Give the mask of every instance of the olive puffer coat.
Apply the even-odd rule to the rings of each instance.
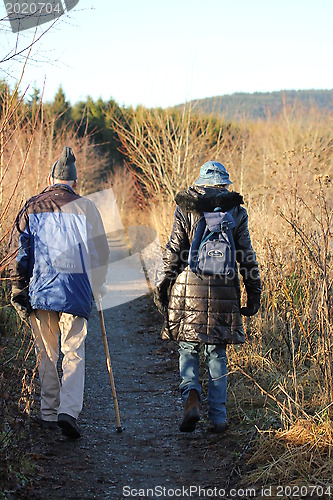
[[[178,194],[176,198],[177,205],[172,233],[163,256],[164,272],[155,291],[155,302],[165,307],[167,312],[161,338],[179,341],[201,342],[210,344],[229,343],[243,343],[245,339],[240,308],[240,284],[237,270],[232,278],[218,277],[199,277],[192,272],[188,265],[188,253],[200,218],[204,212],[212,212],[217,207],[230,212],[235,222],[233,234],[239,271],[243,278],[248,298],[255,302],[260,302],[261,282],[256,256],[252,246],[248,226],[248,216],[245,208],[240,206],[243,202],[242,196],[235,192],[230,192],[224,188],[195,186]]]

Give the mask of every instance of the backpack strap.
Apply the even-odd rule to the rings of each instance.
[[[206,221],[204,216],[202,216],[199,221],[193,238],[189,253],[188,260],[189,265],[191,270],[195,272],[197,265],[197,259],[198,253],[202,239],[206,230]]]
[[[204,235],[199,246],[198,251],[199,251],[203,244],[213,235],[215,231],[213,231],[209,232],[209,228],[206,227]]]

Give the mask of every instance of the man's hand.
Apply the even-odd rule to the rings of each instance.
[[[30,314],[31,312],[31,308],[29,300],[25,293],[18,293],[16,294],[12,292],[11,299],[11,303],[15,309],[21,320],[27,323],[28,323]]]
[[[247,301],[247,305],[246,307],[242,307],[240,310],[241,315],[246,316],[248,317],[253,316],[257,313],[260,307],[260,296],[259,294],[257,295],[249,295]]]

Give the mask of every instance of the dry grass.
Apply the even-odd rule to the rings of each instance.
[[[255,472],[248,475],[245,480],[253,483],[276,485],[282,484],[295,485],[311,484],[316,485],[332,486],[333,468],[332,454],[333,438],[333,425],[331,421],[312,421],[305,419],[300,419],[291,428],[262,434],[259,446],[257,450],[248,461],[248,465],[255,464],[256,468]]]

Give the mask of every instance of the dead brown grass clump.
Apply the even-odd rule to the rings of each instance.
[[[305,484],[332,486],[333,468],[332,452],[333,448],[333,423],[329,420],[312,420],[300,419],[287,429],[271,432],[261,433],[258,448],[249,460],[248,465],[255,464],[256,470],[245,479],[255,484],[283,485],[284,484],[301,486]]]

